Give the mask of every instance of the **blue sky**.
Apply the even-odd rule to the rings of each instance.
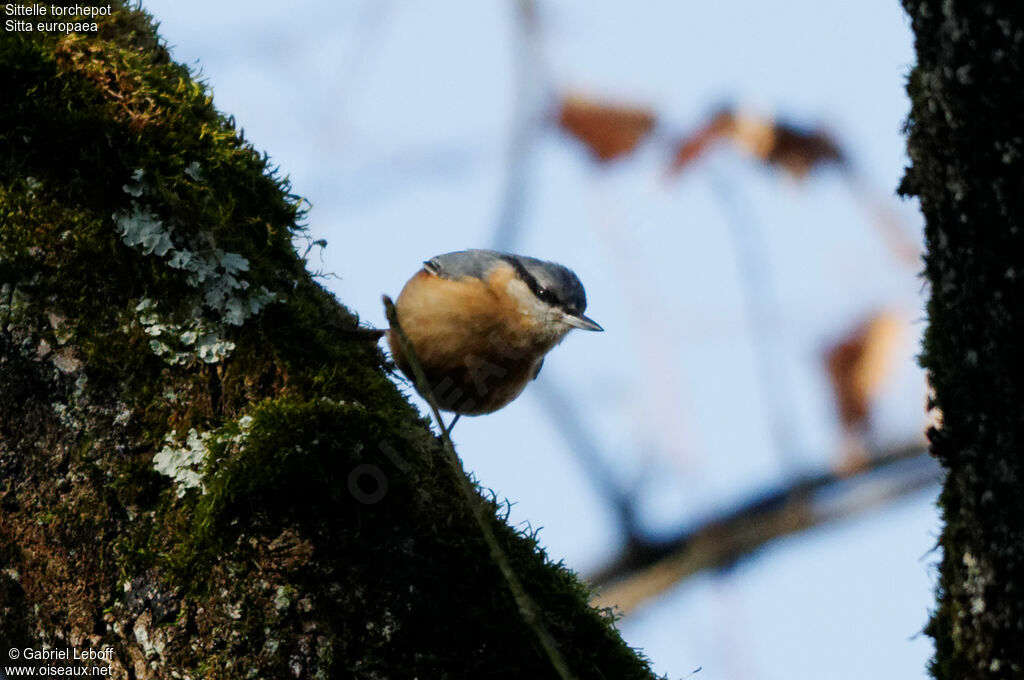
[[[924,295],[921,280],[886,250],[863,204],[836,172],[824,172],[799,185],[723,147],[670,184],[662,179],[670,148],[653,142],[619,163],[597,168],[579,144],[549,127],[530,146],[517,251],[568,264],[588,287],[588,313],[608,330],[602,334],[573,333],[549,357],[541,378],[566,390],[618,478],[641,489],[640,515],[651,532],[665,531],[736,502],[760,487],[834,464],[841,437],[820,359],[822,351],[874,309],[894,309],[909,322],[908,333],[876,411],[878,440],[897,443],[918,437],[923,423],[923,378],[913,363]],[[382,327],[381,292],[396,295],[424,258],[450,250],[491,246],[504,193],[519,79],[514,2],[303,2],[147,0],[176,59],[196,67],[212,87],[218,108],[233,115],[257,148],[266,151],[310,203],[309,234],[330,244],[313,262],[338,276],[324,283],[369,323]],[[662,139],[694,129],[723,101],[831,129],[849,150],[875,201],[887,202],[913,238],[921,238],[917,207],[891,198],[906,161],[900,127],[908,108],[902,84],[913,61],[912,36],[898,3],[879,0],[781,3],[656,1],[639,4],[568,0],[540,4],[540,42],[532,56],[554,88],[652,107],[658,114]],[[931,642],[919,634],[932,600],[932,550],[938,530],[933,488],[877,513],[831,525],[773,544],[725,574],[702,574],[621,622],[624,637],[652,658],[656,670],[677,679],[702,666],[701,680],[896,677],[923,679]],[[618,548],[611,512],[563,441],[545,404],[530,390],[496,415],[462,420],[455,432],[460,455],[482,484],[514,503],[512,520],[536,526],[550,554],[583,574],[604,563]],[[759,299],[772,302],[755,331],[746,308],[743,266],[731,222],[738,214],[758,236],[767,285]],[[786,447],[772,438],[775,407],[758,382],[759,347],[771,347],[775,403],[784,403]]]

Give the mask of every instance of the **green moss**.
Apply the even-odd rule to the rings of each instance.
[[[336,520],[357,507],[349,488],[348,476],[353,468],[380,454],[367,449],[367,442],[385,442],[392,437],[382,416],[357,405],[318,398],[304,403],[285,398],[260,404],[241,423],[234,420],[210,435],[202,492],[193,492],[196,501],[187,508],[191,518],[187,534],[181,537],[177,561],[189,574],[208,566],[206,562],[236,540],[240,520],[260,524],[263,530],[275,535],[291,524],[312,526],[325,517]]]
[[[157,678],[180,674],[209,678],[268,677],[551,677],[553,672],[521,618],[425,422],[388,378],[386,361],[371,337],[357,330],[358,319],[311,279],[291,242],[303,234],[301,202],[275,168],[214,108],[207,88],[170,59],[146,14],[119,2],[97,35],[0,34],[0,304],[0,497],[5,515],[0,531],[0,557],[26,579],[0,578],[0,635],[30,647],[83,638],[115,649],[115,674],[127,675],[140,662]],[[650,678],[646,664],[622,643],[610,620],[589,608],[587,588],[568,569],[549,563],[534,538],[510,529],[492,499],[495,530],[578,677]],[[155,469],[163,449],[185,451],[191,430],[208,452],[197,464],[203,486],[181,487],[196,480],[170,465]]]

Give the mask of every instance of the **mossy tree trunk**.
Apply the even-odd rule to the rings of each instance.
[[[1024,4],[989,0],[903,0],[914,30],[917,58],[908,86],[913,108],[908,122],[910,166],[902,190],[919,198],[926,221],[926,274],[931,288],[922,364],[928,369],[942,423],[930,433],[932,451],[948,471],[940,503],[943,520],[937,606],[928,629],[936,644],[933,677],[952,680],[1024,677],[1024,377],[1022,355],[1024,331]]]
[[[187,69],[171,62],[147,15],[115,1],[113,16],[99,18],[98,33],[62,35],[0,32],[0,650],[52,647],[111,652],[114,678],[483,678],[554,677],[555,671],[521,616],[428,426],[388,379],[386,363],[373,338],[357,330],[358,320],[310,278],[291,241],[302,236],[300,204],[262,156],[241,138]],[[535,542],[493,515],[494,530],[577,678],[651,678],[647,664],[627,648],[607,618],[588,606],[588,591],[572,573],[548,561]]]

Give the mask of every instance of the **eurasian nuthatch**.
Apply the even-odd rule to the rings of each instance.
[[[514,400],[540,371],[545,355],[573,328],[600,332],[603,328],[583,314],[587,302],[584,289],[576,275],[565,266],[529,257],[487,250],[467,250],[440,255],[425,262],[423,268],[407,282],[396,302],[397,318],[422,365],[435,402],[442,409],[461,415],[478,415],[496,411]],[[413,373],[394,331],[388,331],[388,339],[395,362],[407,376]]]

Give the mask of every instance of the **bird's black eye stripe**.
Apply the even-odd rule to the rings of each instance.
[[[552,302],[553,296],[548,289],[540,285],[536,279],[516,257],[510,257],[505,260],[510,263],[516,271],[519,276],[527,285],[534,294],[539,299],[546,302]]]
[[[533,292],[540,300],[550,304],[556,304],[557,300],[553,293],[548,289],[539,285]]]
[[[513,256],[508,255],[501,258],[501,259],[508,263],[527,284],[532,289],[537,286],[535,279],[522,264],[518,259]]]
[[[539,300],[553,306],[567,309],[566,304],[561,300],[548,288],[540,284],[537,280],[515,256],[508,256],[503,258],[507,262],[514,268],[519,276]]]
[[[512,256],[502,258],[514,268],[519,277],[523,280],[533,293],[539,297],[538,289],[543,289],[536,280],[534,276],[528,271],[518,259]]]

